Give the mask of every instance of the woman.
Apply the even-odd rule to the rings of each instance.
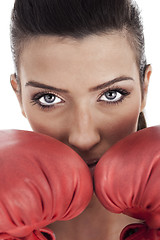
[[[85,161],[93,174],[96,164],[104,153],[116,142],[135,131],[146,127],[143,111],[145,106],[148,86],[151,73],[151,66],[146,64],[143,30],[139,13],[137,6],[129,0],[58,0],[16,0],[12,15],[11,33],[12,45],[16,74],[11,75],[11,84],[17,96],[24,116],[28,119],[33,131],[43,133],[58,139],[74,149]],[[125,225],[137,221],[126,216],[113,214],[105,210],[94,195],[90,205],[81,215],[74,219],[66,222],[57,222],[49,226],[55,233],[57,240],[74,239],[81,239],[85,240],[94,239],[98,240],[103,239],[117,240],[122,229]]]

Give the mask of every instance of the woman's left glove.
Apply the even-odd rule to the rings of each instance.
[[[122,213],[144,221],[144,224],[136,224],[130,225],[123,230],[121,234],[121,239],[133,240],[160,240],[160,126],[147,128],[132,134],[118,142],[105,153],[97,164],[94,175],[95,183],[95,190],[99,199],[108,210],[115,213]]]
[[[19,130],[2,130],[0,133],[0,239],[21,239],[25,240],[42,239],[54,239],[54,234],[49,230],[42,228],[58,220],[66,220],[74,218],[82,212],[87,206],[92,196],[92,180],[89,169],[83,160],[74,151],[64,144],[48,136],[32,132]]]

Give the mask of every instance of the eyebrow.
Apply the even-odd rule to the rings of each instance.
[[[130,77],[125,76],[122,76],[115,78],[100,85],[98,85],[95,87],[89,89],[89,91],[96,91],[101,90],[114,84],[115,83],[123,81],[127,81],[130,80],[134,81],[134,79]]]
[[[118,77],[109,81],[105,82],[106,83],[101,84],[89,89],[90,92],[95,91],[101,90],[105,88],[110,86],[111,85],[118,82],[130,80],[134,81],[134,79],[130,77],[125,76],[121,76],[119,77]],[[29,86],[37,88],[47,89],[48,90],[55,91],[61,93],[69,93],[69,91],[67,90],[55,87],[40,83],[36,81],[30,81],[25,84],[26,87]]]
[[[28,86],[39,88],[47,89],[48,90],[55,91],[61,93],[68,93],[68,91],[60,88],[58,88],[44,84],[34,81],[30,81],[25,84],[26,88]]]

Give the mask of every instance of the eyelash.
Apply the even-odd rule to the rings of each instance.
[[[122,102],[125,98],[127,96],[131,93],[126,90],[122,88],[116,87],[113,88],[110,88],[106,90],[102,93],[99,96],[97,101],[100,102],[102,102],[106,104],[118,104]],[[38,93],[33,95],[31,99],[32,106],[33,105],[38,105],[41,109],[46,110],[51,108],[55,108],[55,105],[59,103],[57,103],[49,105],[47,105],[40,103],[40,99],[43,97],[48,96],[46,95],[51,95],[55,97],[56,98],[62,99],[61,100],[63,104],[65,102],[61,97],[56,94],[49,92],[40,92]],[[102,96],[110,92],[117,92],[121,94],[122,95],[120,99],[116,101],[109,101],[101,100]]]
[[[47,105],[40,103],[40,99],[43,97],[48,96],[46,95],[51,95],[55,97],[56,98],[62,99],[61,100],[63,104],[64,102],[64,101],[61,97],[56,94],[49,92],[40,92],[38,93],[33,95],[31,99],[32,106],[33,105],[38,105],[41,109],[46,110],[51,108],[55,108],[55,104],[54,103],[51,105]]]
[[[130,92],[125,89],[117,87],[113,87],[115,88],[109,88],[109,89],[104,91],[98,98],[98,102],[104,102],[106,104],[118,104],[122,102],[125,98],[126,96],[130,95]],[[100,98],[107,93],[111,92],[110,93],[116,92],[120,93],[122,95],[119,100],[115,101],[110,101],[108,100],[109,101],[101,100]],[[107,97],[105,98],[107,99]]]

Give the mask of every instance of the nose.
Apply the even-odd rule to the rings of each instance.
[[[100,142],[100,135],[96,126],[96,123],[95,118],[92,117],[90,112],[88,109],[84,109],[80,111],[76,111],[73,118],[72,125],[70,128],[70,131],[68,139],[70,145],[72,146],[80,151],[88,151],[90,150],[96,145]]]

